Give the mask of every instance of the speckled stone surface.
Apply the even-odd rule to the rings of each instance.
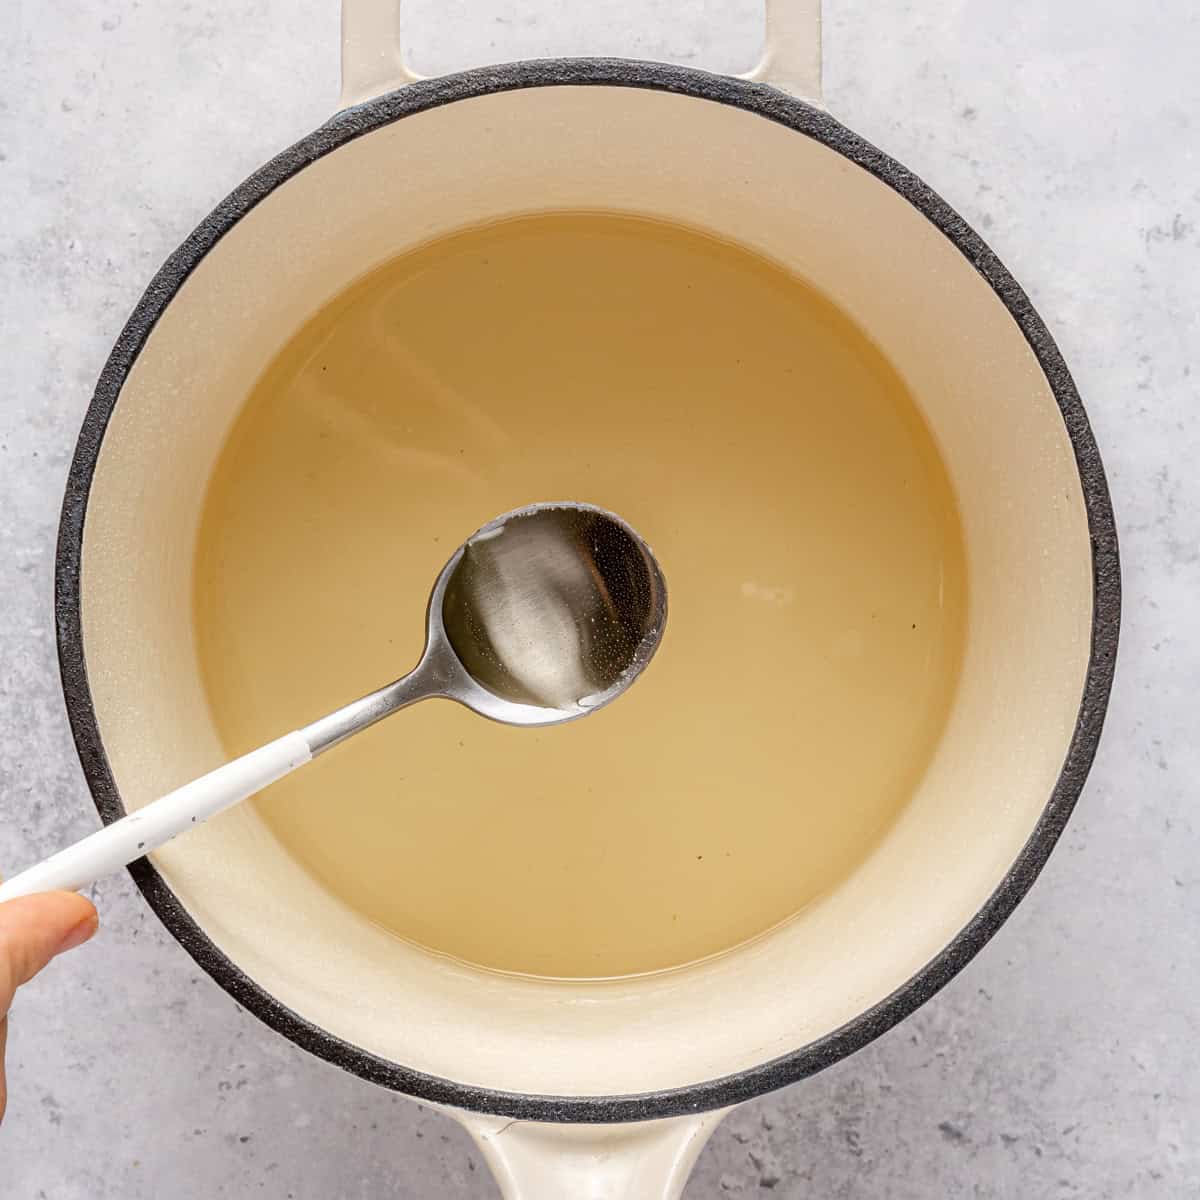
[[[1200,892],[1195,701],[1200,665],[1194,598],[1200,574],[1200,485],[1191,469],[1200,447],[1200,174],[1197,169],[1200,21],[1189,4],[888,5],[826,0],[827,104],[837,116],[919,172],[988,238],[1037,303],[1072,367],[1107,462],[1122,541],[1126,593],[1123,643],[1107,738],[1072,824],[1032,895],[982,955],[933,1002],[882,1040],[821,1076],[737,1110],[698,1164],[687,1199],[764,1191],[786,1197],[1177,1197],[1200,1194]],[[0,861],[10,871],[95,824],[65,727],[54,660],[51,597],[57,506],[78,423],[108,348],[151,273],[206,211],[255,165],[329,115],[336,91],[337,8],[335,2],[173,7],[93,0],[72,9],[17,0],[15,30],[0,42],[0,202],[0,324],[7,352],[0,430]],[[11,1113],[0,1134],[0,1196],[45,1198],[495,1196],[477,1153],[453,1122],[311,1059],[243,1013],[166,937],[123,876],[95,889],[105,925],[98,942],[58,964],[18,1000],[10,1041]],[[413,61],[425,71],[553,52],[621,53],[737,70],[755,57],[756,4],[410,1]]]

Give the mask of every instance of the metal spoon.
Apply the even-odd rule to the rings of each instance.
[[[625,691],[645,668],[661,640],[666,618],[666,587],[652,551],[628,524],[602,509],[583,504],[552,503],[516,510],[482,527],[448,560],[434,586],[428,606],[426,648],[410,674],[173,791],[0,885],[0,901],[39,891],[82,888],[168,841],[187,828],[244,799],[341,742],[409,704],[436,696],[454,700],[490,719],[511,725],[542,726],[570,721],[596,711]]]

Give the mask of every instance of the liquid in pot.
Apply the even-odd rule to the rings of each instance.
[[[533,731],[493,725],[448,702],[429,702],[395,716],[268,790],[256,805],[282,845],[340,900],[398,936],[485,967],[559,978],[616,976],[668,968],[724,951],[791,917],[844,879],[870,852],[912,795],[942,731],[962,660],[966,596],[962,538],[952,492],[932,438],[902,380],[861,331],[818,292],[767,259],[698,232],[638,217],[547,213],[460,232],[388,262],[318,312],[260,377],[224,449],[206,498],[195,563],[195,624],[200,661],[215,720],[231,756],[263,742],[409,670],[421,651],[428,588],[464,536],[497,514],[537,500],[586,500],[620,513],[651,543],[668,579],[670,613],[662,649],[642,679],[611,707],[568,726]]]

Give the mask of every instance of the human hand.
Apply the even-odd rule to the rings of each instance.
[[[98,917],[92,902],[77,894],[65,892],[50,892],[16,899],[0,904],[0,1122],[4,1116],[7,1094],[3,1061],[7,1035],[7,1017],[16,989],[37,974],[52,958],[87,941],[96,932]]]

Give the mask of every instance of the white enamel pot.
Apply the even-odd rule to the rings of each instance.
[[[199,678],[189,619],[191,556],[204,487],[241,401],[268,360],[324,301],[381,262],[442,232],[527,211],[601,209],[644,214],[708,230],[758,250],[811,281],[866,330],[904,377],[936,437],[962,510],[970,603],[962,681],[940,745],[908,808],[869,859],[837,890],[767,937],[717,959],[665,975],[615,982],[562,984],[499,976],[437,958],[389,937],[314,887],[247,805],[132,866],[134,879],[173,935],[236,1000],[300,1046],[372,1081],[453,1110],[477,1139],[509,1198],[673,1196],[724,1109],[819,1070],[875,1038],[937,991],[993,934],[1031,884],[1067,820],[1095,751],[1113,673],[1119,614],[1118,556],[1104,475],[1080,400],[1054,343],[1024,294],[982,240],[922,182],[820,109],[817,0],[779,0],[769,6],[769,53],[753,81],[619,59],[526,62],[422,81],[402,67],[395,0],[345,0],[345,108],[326,125],[262,168],[215,210],[157,274],[113,350],[84,423],[66,495],[59,545],[57,615],[65,694],[83,766],[105,822],[213,766],[223,757]]]

